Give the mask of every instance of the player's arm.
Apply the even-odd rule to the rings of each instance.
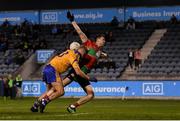
[[[80,68],[78,63],[79,62],[75,60],[72,64],[73,69],[74,69],[76,74],[87,80],[94,82],[97,82],[97,79],[96,78],[92,76],[93,77],[90,77],[83,72]]]
[[[86,79],[87,80],[91,81],[92,82],[97,82],[98,81],[95,77],[91,76],[93,77],[90,77],[83,72],[80,68],[79,66],[75,66],[77,67],[73,67],[75,71],[76,74]]]
[[[78,34],[80,38],[83,43],[87,41],[88,39],[86,35],[84,35],[86,34],[82,32],[82,31],[75,21],[73,21],[72,24]]]
[[[81,71],[80,67],[75,67],[74,69],[77,75],[78,75],[86,79],[87,80],[91,79],[90,78],[90,77],[86,75],[83,71]]]
[[[70,57],[69,55],[69,60],[71,65],[75,71],[77,75],[81,76],[81,77],[86,79],[89,80],[89,76],[87,75],[83,72],[81,70],[78,63],[79,62],[75,55],[71,55]]]
[[[67,13],[67,17],[71,22],[74,28],[78,34],[80,38],[83,43],[87,41],[88,39],[84,32],[82,32],[82,31],[78,25],[74,20],[74,15],[72,14],[68,11]]]

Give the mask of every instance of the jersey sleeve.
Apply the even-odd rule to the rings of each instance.
[[[79,63],[78,65],[79,61],[78,58],[74,55],[73,55],[69,57],[70,64],[71,64],[73,68],[75,68],[79,67]]]
[[[88,40],[82,44],[86,47],[89,47],[92,43],[92,41],[91,40]]]
[[[86,66],[88,69],[92,69],[93,68],[97,61],[96,57],[88,55],[89,54],[85,54],[84,57],[86,59],[90,61],[86,64]]]

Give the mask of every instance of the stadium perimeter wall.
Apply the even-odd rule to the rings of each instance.
[[[95,94],[95,98],[119,98],[126,99],[124,98],[131,99],[180,99],[180,80],[142,80],[124,81],[118,80],[120,81],[113,81],[108,80],[104,81],[100,81],[97,83],[91,83],[93,87]],[[23,96],[38,96],[45,92],[45,83],[39,80],[35,81],[31,81],[25,80],[23,83],[22,88]],[[71,84],[66,87],[65,88],[65,93],[64,97],[79,97],[85,95],[84,91],[82,89],[76,82],[72,82]]]

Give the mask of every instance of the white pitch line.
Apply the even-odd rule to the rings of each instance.
[[[42,115],[46,117],[46,116],[56,116],[56,117],[64,117],[64,116],[78,116],[78,115],[86,115],[86,114],[90,114],[90,113],[74,113],[74,114],[71,114],[69,113],[69,114],[58,114],[58,115]],[[22,116],[3,116],[3,117],[1,117],[2,119],[7,120],[7,119],[10,119],[10,120],[15,118],[19,118],[19,119],[22,118]],[[92,114],[92,113],[91,113]],[[40,115],[39,115],[40,116]]]
[[[52,115],[55,116],[60,116],[60,117],[64,116],[68,116],[73,115],[73,116],[84,115],[91,114],[89,113],[75,113],[73,114],[64,114]]]

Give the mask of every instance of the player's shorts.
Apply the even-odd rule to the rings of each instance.
[[[50,84],[54,82],[57,82],[61,80],[60,75],[54,68],[54,67],[50,65],[46,65],[43,71],[43,80],[46,84]]]
[[[83,89],[87,86],[91,84],[90,83],[89,80],[87,80],[80,76],[75,73],[74,69],[71,69],[66,77],[67,77],[72,81],[74,81],[78,83]],[[72,74],[76,75],[73,77],[70,75]]]

